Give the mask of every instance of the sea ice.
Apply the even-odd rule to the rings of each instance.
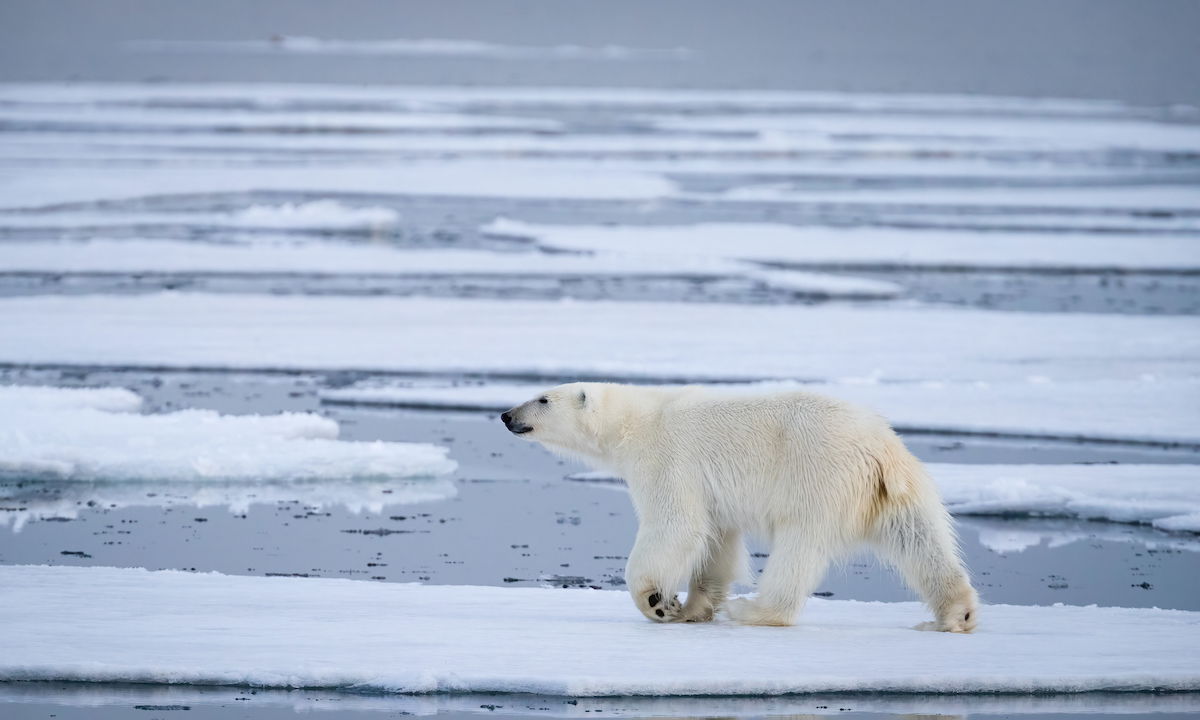
[[[1050,517],[1070,517],[1152,525],[1159,529],[1200,533],[1200,466],[1190,465],[978,465],[930,464],[930,469],[949,508],[954,514]]]
[[[486,105],[538,107],[548,103],[574,108],[638,108],[644,106],[673,109],[695,115],[698,110],[710,115],[733,106],[779,111],[784,109],[848,113],[947,114],[954,116],[1000,113],[1016,117],[1143,117],[1146,110],[1114,101],[1082,99],[1004,97],[973,95],[890,94],[740,90],[681,90],[626,88],[481,87],[290,84],[186,83],[11,83],[0,85],[0,98],[12,103],[62,104],[73,103],[149,106],[186,102],[192,106],[207,103],[219,109],[234,99],[269,110],[318,102],[393,103],[399,106],[470,108]]]
[[[138,414],[127,411],[136,409],[135,396],[123,390],[79,390],[0,386],[0,473],[9,477],[92,481],[113,480],[194,482],[199,481],[249,481],[339,479],[397,479],[443,475],[455,469],[444,448],[432,445],[388,442],[352,442],[338,440],[338,423],[309,413],[285,413],[277,415],[222,415],[209,410],[187,410],[162,414]]]
[[[319,173],[301,171],[293,167],[252,166],[232,168],[208,165],[177,167],[167,164],[132,167],[75,167],[67,174],[61,168],[29,167],[18,173],[0,174],[0,209],[27,209],[50,205],[118,200],[174,194],[212,194],[246,192],[375,193],[485,197],[617,200],[646,200],[671,195],[676,185],[660,175],[619,171],[580,172],[581,166],[563,166],[511,160],[413,161],[396,164],[358,162],[322,166]]]
[[[293,228],[314,229],[342,229],[364,227],[371,228],[396,225],[400,218],[399,213],[393,209],[382,207],[354,207],[332,200],[318,200],[299,204],[287,203],[280,205],[253,205],[230,214],[229,221],[232,225],[238,227],[287,229]],[[189,222],[185,214],[182,222]]]
[[[911,630],[929,614],[920,604],[810,600],[798,626],[787,628],[743,627],[720,621],[710,624],[655,624],[640,618],[625,592],[372,583],[333,579],[263,578],[134,569],[0,566],[0,627],[4,628],[5,652],[0,654],[0,679],[337,688],[389,692],[521,692],[563,695],[776,695],[806,692],[1001,693],[1200,690],[1200,613],[1173,610],[1073,607],[984,606],[980,628],[971,636]]]
[[[780,264],[862,266],[896,268],[912,267],[1052,270],[1105,269],[1132,270],[1165,269],[1175,271],[1200,268],[1200,256],[1191,237],[1071,233],[984,233],[973,230],[905,230],[875,227],[855,228],[802,227],[774,224],[707,224],[676,226],[631,226],[541,225],[500,218],[482,228],[483,232],[500,236],[533,238],[541,247],[572,251],[615,252],[646,256],[686,255],[692,257],[733,258]]]
[[[1132,148],[1178,150],[1200,150],[1200,129],[1190,124],[1159,123],[1130,118],[1034,117],[961,117],[950,113],[930,115],[820,113],[776,114],[707,114],[699,116],[652,116],[644,119],[659,128],[695,132],[755,132],[770,134],[828,137],[847,136],[893,143],[909,140],[934,139],[957,143],[964,147],[984,145],[993,147],[1017,144],[1027,148],[1062,149]]]
[[[796,293],[841,298],[867,299],[892,298],[902,293],[902,287],[891,282],[818,273],[763,270],[750,263],[684,255],[663,256],[650,263],[642,256],[629,256],[618,253],[559,254],[536,252],[500,252],[460,249],[405,249],[377,244],[324,242],[256,242],[238,245],[157,240],[91,240],[82,242],[13,241],[0,244],[0,272],[85,273],[281,273],[396,275],[478,275],[558,277],[603,277],[607,276],[716,278],[741,279]],[[238,214],[248,225],[305,228],[306,213],[278,213],[275,209],[250,210]],[[315,217],[317,228],[334,218]],[[161,222],[182,222],[164,217]]]
[[[878,378],[884,380],[1013,381],[1035,376],[1072,380],[1135,379],[1149,373],[1162,380],[1195,378],[1200,341],[1191,317],[998,312],[967,309],[756,306],[687,303],[502,301],[458,299],[279,296],[225,294],[161,293],[140,295],[38,296],[0,298],[0,362],[145,367],[267,368],[508,373],[557,378],[788,379]]]
[[[874,383],[871,378],[834,383],[773,382],[711,385],[714,390],[731,393],[757,393],[800,390],[838,397],[879,411],[901,430],[1137,443],[1200,445],[1200,379],[1140,380],[1108,380],[1053,382],[1042,376],[1023,381],[983,382],[934,382]],[[416,407],[474,408],[497,411],[518,405],[544,389],[546,383],[461,383],[453,385],[419,384],[370,380],[349,387],[321,390],[322,398],[338,402]]]

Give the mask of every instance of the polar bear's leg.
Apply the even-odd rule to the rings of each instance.
[[[707,554],[691,578],[686,602],[680,619],[686,622],[708,622],[723,605],[727,597],[730,584],[743,573],[746,561],[746,552],[739,533],[728,529],[709,541]]]
[[[824,548],[823,537],[812,529],[799,526],[788,526],[774,531],[771,554],[760,580],[757,594],[753,599],[741,598],[730,601],[728,608],[731,618],[740,623],[751,625],[791,625],[811,593],[818,585],[824,576],[831,560],[830,553]]]
[[[626,570],[627,587],[637,607],[648,619],[658,622],[673,622],[681,620],[683,607],[678,598],[677,591],[684,581],[691,577],[695,568],[699,566],[706,552],[708,541],[702,533],[681,527],[644,523],[639,529],[633,549],[630,554]]]
[[[971,632],[976,626],[978,618],[978,599],[962,563],[950,518],[939,499],[932,496],[911,498],[904,503],[886,510],[880,520],[876,548],[880,555],[898,568],[911,588],[918,592],[935,614],[936,621],[919,624],[916,629],[955,632]]]

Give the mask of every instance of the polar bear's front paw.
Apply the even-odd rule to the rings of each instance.
[[[641,593],[637,601],[638,609],[648,618],[657,622],[674,622],[682,620],[682,606],[676,594],[668,596],[657,590]]]

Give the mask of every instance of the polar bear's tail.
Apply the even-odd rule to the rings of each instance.
[[[921,463],[907,449],[895,435],[888,439],[881,457],[876,457],[880,472],[876,513],[872,535],[877,551],[900,570],[908,583],[935,613],[936,622],[925,624],[920,628],[969,633],[976,626],[978,600],[965,569],[951,519],[932,480]]]

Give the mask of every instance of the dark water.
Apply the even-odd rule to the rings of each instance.
[[[1086,0],[985,2],[981,0],[827,3],[808,0],[759,0],[749,3],[673,0],[590,3],[543,0],[451,0],[395,2],[376,0],[242,2],[230,0],[166,4],[152,0],[47,0],[0,4],[0,81],[104,80],[261,81],[418,84],[792,89],[868,92],[952,93],[1118,99],[1140,104],[1200,103],[1200,56],[1194,36],[1200,24],[1200,6],[1188,0]],[[405,38],[463,39],[522,46],[582,45],[688,49],[686,58],[609,61],[382,56],[272,55],[245,56],[225,53],[140,53],[129,50],[131,40],[265,41],[277,34],[347,40]]]

